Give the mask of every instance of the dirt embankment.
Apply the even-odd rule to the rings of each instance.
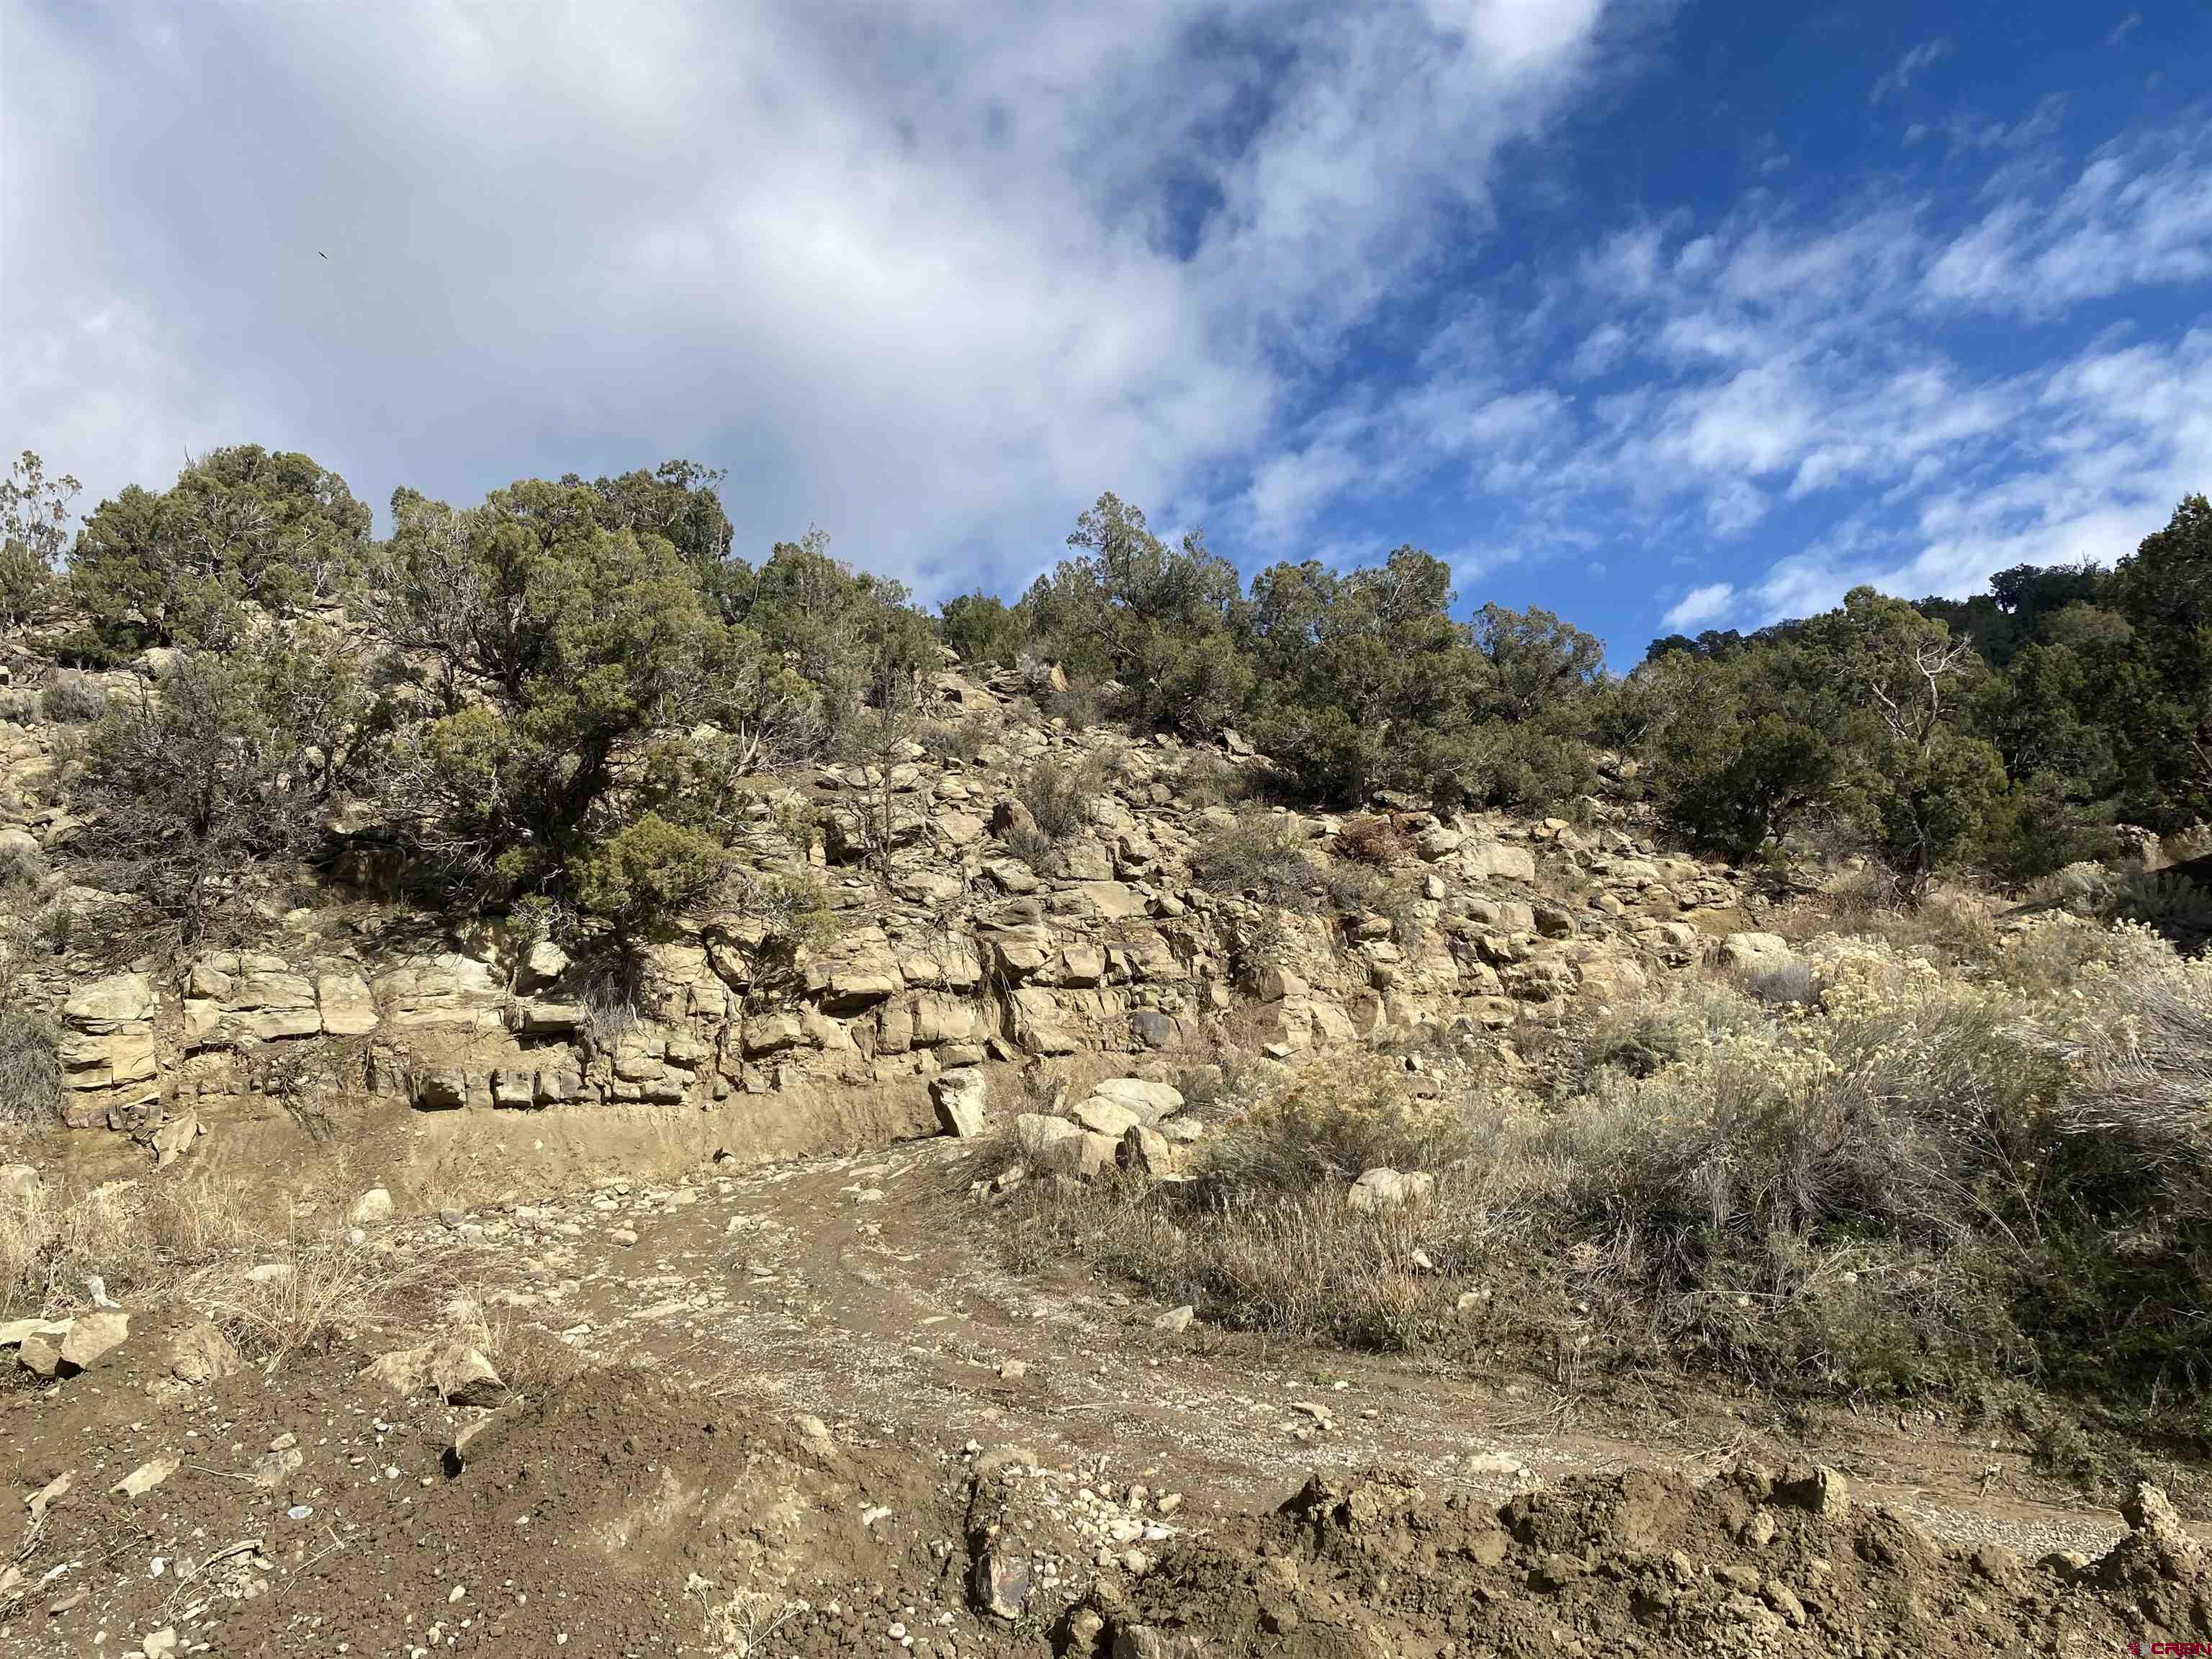
[[[1280,1509],[1179,1533],[1168,1495],[1112,1489],[1020,1448],[943,1445],[735,1405],[651,1373],[593,1368],[491,1413],[387,1394],[350,1352],[300,1357],[276,1375],[252,1367],[188,1389],[159,1328],[137,1332],[110,1366],[6,1400],[7,1471],[23,1507],[0,1624],[0,1648],[30,1654],[826,1654],[1193,1656],[1422,1656],[1581,1652],[1830,1654],[2101,1653],[2212,1631],[2212,1570],[2153,1490],[2137,1494],[2126,1536],[2100,1560],[2021,1561],[1997,1547],[1946,1550],[1887,1510],[1853,1503],[1841,1476],[1809,1469],[1780,1479],[1744,1468],[1704,1485],[1650,1471],[1577,1477],[1498,1503],[1388,1472],[1316,1475]]]

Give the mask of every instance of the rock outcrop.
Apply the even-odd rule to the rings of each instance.
[[[1284,813],[1302,854],[1325,869],[1387,844],[1389,909],[1287,913],[1193,881],[1193,853],[1237,815],[1185,799],[1191,744],[1015,720],[1018,678],[983,684],[948,668],[933,690],[948,710],[998,710],[998,730],[973,762],[913,753],[886,775],[858,766],[822,766],[761,803],[736,852],[760,879],[811,883],[835,925],[794,945],[746,904],[700,916],[616,975],[551,944],[483,926],[442,939],[341,919],[347,899],[295,912],[254,947],[205,951],[175,974],[128,970],[68,987],[60,1010],[63,1114],[70,1123],[149,1135],[188,1111],[216,1124],[226,1098],[314,1086],[400,1097],[422,1111],[533,1111],[625,1106],[674,1109],[809,1086],[908,1090],[950,1133],[977,1133],[988,1118],[986,1066],[1054,1060],[1096,1076],[1101,1057],[1168,1054],[1206,1039],[1235,1013],[1264,1054],[1289,1061],[1435,1033],[1501,1034],[1628,996],[1712,953],[1749,968],[1788,959],[1788,947],[1747,926],[1746,902],[1727,870],[1656,853],[1623,806],[1588,799],[1574,821],[1403,809],[1344,844],[1346,820]],[[1163,1111],[1129,1079],[1124,1091],[1077,1102],[1079,1145],[1056,1132],[1054,1159],[1085,1168],[1113,1164],[1132,1129],[1157,1130]],[[1018,781],[1036,762],[1107,775],[1083,823],[1042,855]],[[890,800],[890,867],[874,867],[862,817]],[[823,832],[805,854],[794,854],[786,824],[811,818]],[[1172,1163],[1141,1136],[1124,1161]],[[1210,766],[1264,765],[1231,744]]]

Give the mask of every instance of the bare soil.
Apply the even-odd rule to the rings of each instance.
[[[130,1340],[80,1376],[0,1392],[0,1463],[20,1504],[0,1652],[298,1654],[1177,1653],[1312,1655],[2095,1652],[2212,1635],[2212,1584],[2201,1547],[2154,1502],[2127,1520],[2033,1481],[2021,1446],[1964,1438],[1933,1418],[1849,1417],[1785,1429],[1767,1407],[1704,1395],[1591,1401],[1525,1380],[1491,1383],[1388,1359],[1282,1348],[1208,1329],[1156,1330],[1160,1309],[1073,1271],[1018,1279],[1001,1267],[956,1147],[935,1142],[884,1154],[531,1197],[376,1231],[367,1246],[468,1292],[520,1398],[493,1412],[392,1394],[362,1369],[373,1355],[453,1322],[445,1305],[196,1388],[171,1376],[170,1341],[192,1310],[134,1310]],[[111,1491],[127,1474],[174,1458],[167,1477],[135,1498]]]

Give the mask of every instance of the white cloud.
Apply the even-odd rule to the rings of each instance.
[[[1583,262],[1584,280],[1590,288],[1624,298],[1637,298],[1651,293],[1658,277],[1665,232],[1658,225],[1644,224],[1614,234]]]
[[[1870,91],[1869,101],[1877,104],[1891,94],[1904,93],[1916,78],[1949,53],[1952,45],[1947,37],[1936,37],[1910,48],[1888,72],[1875,81]]]
[[[2158,135],[2109,144],[2097,152],[2055,202],[2014,195],[1999,202],[1941,251],[1928,268],[1923,289],[1929,303],[2046,317],[2073,304],[2139,288],[2200,283],[2212,277],[2212,132],[2197,131],[2174,142],[2173,135]]]
[[[1571,362],[1571,371],[1576,378],[1585,379],[1601,377],[1612,370],[1626,355],[1631,343],[1628,331],[1618,322],[1607,322],[1590,331],[1583,338]]]
[[[1429,539],[1468,581],[1513,561],[1698,572],[1668,616],[1762,619],[1832,603],[1852,582],[1957,592],[2008,562],[2114,552],[2212,476],[2212,347],[2171,318],[2212,276],[2212,120],[2137,132],[2086,155],[2064,147],[2056,99],[2006,119],[1954,112],[1888,177],[1794,167],[1716,216],[1654,201],[1504,261],[1534,274],[1469,292],[1462,262],[1492,231],[1499,157],[1565,112],[1613,60],[1601,0],[1399,0],[1347,10],[1306,0],[1171,0],[1159,7],[887,9],[845,0],[756,7],[282,8],[168,16],[111,9],[25,11],[7,0],[0,125],[11,198],[0,264],[0,424],[101,491],[169,476],[190,448],[249,437],[309,449],[376,498],[398,482],[465,497],[511,476],[643,465],[673,453],[723,465],[744,551],[818,520],[842,553],[943,592],[1014,584],[1053,557],[1076,510],[1110,486],[1170,525],[1205,520],[1247,556],[1368,556],[1401,538]],[[1883,77],[1900,94],[1948,50],[1927,42]],[[1410,319],[1443,311],[1425,346]]]
[[[1727,615],[1736,598],[1735,590],[1729,582],[1721,581],[1692,588],[1663,614],[1662,625],[1671,632],[1683,632],[1705,626]]]
[[[195,14],[191,27],[133,10],[32,10],[9,6],[0,72],[0,143],[9,158],[9,229],[0,253],[0,424],[101,492],[169,477],[190,447],[249,439],[308,449],[375,498],[399,482],[466,497],[514,475],[627,467],[678,453],[732,469],[726,492],[747,551],[818,520],[842,552],[940,592],[1028,568],[1102,487],[1141,500],[1164,521],[1204,503],[1223,471],[1265,456],[1295,390],[1430,263],[1438,235],[1480,233],[1500,147],[1538,132],[1591,73],[1604,0],[1410,0],[1344,12],[1298,0],[1176,0],[1154,7],[1036,8],[1007,0],[913,12],[836,0],[751,6],[284,7]],[[1255,502],[1286,524],[1350,476],[1324,453],[1260,477]]]

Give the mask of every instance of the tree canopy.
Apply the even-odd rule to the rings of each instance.
[[[1772,856],[1813,832],[1863,851],[1909,899],[1952,868],[2023,880],[2096,849],[2115,824],[2174,829],[2212,816],[2212,505],[2194,495],[2118,564],[2010,568],[1972,599],[1906,602],[1858,588],[1835,611],[1758,630],[1661,638],[1626,678],[1607,673],[1600,641],[1546,610],[1461,605],[1445,563],[1411,545],[1349,571],[1306,558],[1241,576],[1194,529],[1170,542],[1111,493],[1078,517],[1063,558],[1013,604],[978,591],[926,615],[903,586],[837,559],[818,530],[774,545],[757,565],[738,551],[718,473],[682,459],[598,479],[520,480],[465,507],[397,490],[384,541],[343,479],[306,456],[245,445],[209,452],[162,491],[130,486],[92,512],[64,561],[70,480],[26,453],[0,491],[0,620],[15,627],[66,598],[76,623],[53,647],[64,659],[108,663],[153,644],[182,652],[171,692],[107,714],[91,743],[109,787],[138,791],[189,831],[106,852],[200,920],[228,860],[300,852],[317,837],[301,814],[345,781],[419,878],[475,904],[553,903],[635,938],[715,887],[746,777],[815,757],[894,757],[914,739],[917,691],[946,647],[973,665],[1024,665],[1054,714],[1108,702],[1123,719],[1201,739],[1237,730],[1273,759],[1273,786],[1294,799],[1352,807],[1397,792],[1435,802],[1565,811],[1606,765],[1618,787],[1645,793],[1684,842],[1741,860]],[[344,601],[346,638],[311,623],[316,606]],[[234,823],[229,806],[263,814],[265,829]]]

